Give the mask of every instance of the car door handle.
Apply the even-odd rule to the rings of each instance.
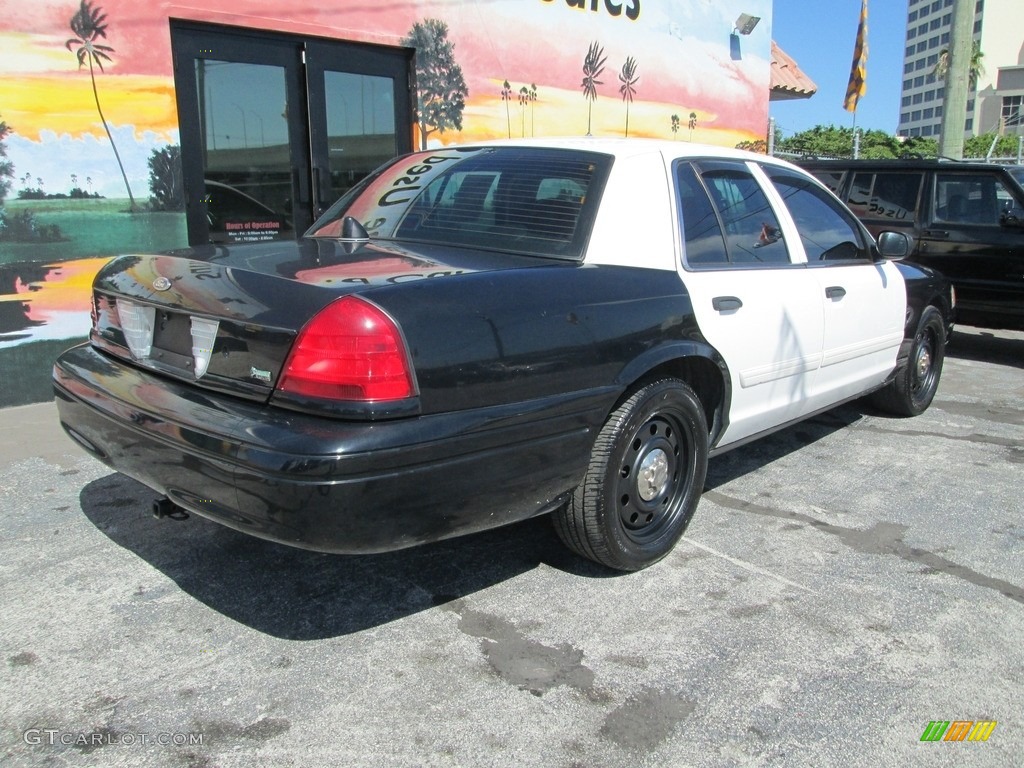
[[[842,299],[846,294],[846,290],[840,286],[830,286],[825,289],[825,294],[828,299]]]
[[[732,296],[720,296],[718,297],[714,297],[712,301],[713,308],[717,311],[721,312],[737,310],[743,306],[742,302],[738,297]]]
[[[946,230],[924,230],[922,234],[927,237],[930,237],[938,239],[948,239],[950,235],[950,232]]]

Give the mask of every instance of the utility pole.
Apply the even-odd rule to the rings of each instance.
[[[948,64],[945,79],[945,88],[939,146],[939,155],[958,160],[963,158],[964,137],[968,98],[970,90],[970,69],[973,46],[973,34],[976,0],[953,0],[952,25],[948,53]]]

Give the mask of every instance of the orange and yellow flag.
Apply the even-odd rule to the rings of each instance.
[[[843,107],[848,111],[855,113],[859,99],[866,93],[866,65],[868,52],[867,35],[868,31],[867,18],[867,0],[862,0],[861,11],[850,76]]]

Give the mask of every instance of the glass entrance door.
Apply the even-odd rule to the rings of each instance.
[[[411,112],[408,84],[408,57],[402,51],[355,44],[309,40],[246,30],[229,30],[174,23],[172,33],[189,240],[191,244],[253,242],[295,238],[340,195],[384,161],[411,148]]]

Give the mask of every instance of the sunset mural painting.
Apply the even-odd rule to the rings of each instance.
[[[170,35],[171,16],[223,28],[251,28],[273,35],[326,38],[417,50],[414,146],[423,148],[504,137],[571,135],[652,137],[762,147],[768,111],[771,0],[708,2],[704,0],[398,0],[384,4],[300,3],[285,13],[271,0],[208,0],[200,9],[124,0],[8,2],[0,19],[0,179],[0,406],[49,399],[48,370],[55,355],[89,331],[89,280],[106,258],[120,253],[182,248],[188,243],[180,169],[181,143]],[[742,60],[730,56],[729,35],[740,12],[764,19],[744,43]]]

